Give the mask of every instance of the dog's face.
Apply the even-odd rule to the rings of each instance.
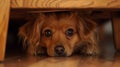
[[[58,17],[54,16],[51,15],[44,23],[42,26],[42,33],[41,31],[42,35],[41,38],[41,42],[47,49],[47,51],[48,55],[53,56],[67,56],[71,55],[71,54],[73,51],[76,44],[78,44],[78,43],[80,40],[78,36],[77,30],[76,26],[77,27],[75,22],[77,22],[74,17],[63,16],[57,19],[57,18]]]
[[[28,41],[29,46],[30,44],[30,48],[28,47],[30,52],[34,53],[34,50],[37,49],[38,45],[41,46],[46,47],[47,49],[47,54],[50,56],[70,56],[74,51],[76,46],[80,45],[81,42],[86,40],[86,39],[89,35],[89,34],[94,28],[94,23],[90,22],[88,21],[90,20],[85,20],[85,19],[83,20],[79,17],[77,13],[49,13],[47,14],[40,14],[40,16],[33,22],[35,23],[31,22],[30,22],[22,27],[21,26],[20,32],[19,34],[23,36],[25,41]],[[88,23],[90,25],[86,26],[88,25],[84,25]]]

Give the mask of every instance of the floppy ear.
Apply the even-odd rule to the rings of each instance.
[[[26,44],[35,45],[38,41],[39,39],[40,41],[41,34],[40,34],[42,23],[43,25],[44,19],[44,14],[39,14],[36,18],[29,21],[21,27],[20,27],[18,35],[22,38],[24,39],[24,43]],[[32,16],[30,19],[33,18]]]
[[[90,19],[88,18],[83,18],[83,23],[82,21],[84,29],[84,34],[87,35],[94,31],[96,27],[96,23]]]
[[[86,37],[95,30],[96,26],[96,23],[90,19],[88,18],[83,17],[79,17],[78,20],[78,25],[77,23],[78,31],[79,35]]]

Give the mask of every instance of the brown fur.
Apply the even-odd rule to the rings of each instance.
[[[98,52],[98,47],[96,42],[97,42],[95,38],[94,32],[96,25],[94,22],[87,18],[83,17],[80,16],[78,12],[58,12],[56,13],[40,13],[34,20],[30,21],[24,25],[20,28],[19,35],[24,39],[24,43],[27,44],[28,48],[28,53],[33,55],[34,53],[35,55],[39,52],[43,52],[42,51],[39,47],[45,47],[47,48],[47,52],[49,56],[55,56],[54,48],[58,43],[62,43],[65,49],[66,55],[66,56],[70,56],[74,51],[77,48],[75,47],[79,47],[78,49],[81,53],[88,54],[97,54]],[[44,32],[47,28],[48,29],[52,30],[53,34],[52,36],[48,38],[44,36]],[[74,32],[73,36],[70,37],[65,35],[66,30],[70,28],[71,28],[75,31]]]

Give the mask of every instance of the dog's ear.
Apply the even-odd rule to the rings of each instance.
[[[85,17],[80,17],[79,15],[78,21],[77,28],[78,26],[78,31],[79,35],[86,36],[87,37],[90,33],[94,31],[96,27],[96,23],[90,19]]]
[[[39,14],[34,20],[32,16],[30,19],[32,18],[33,19],[29,21],[21,27],[20,27],[18,35],[22,38],[24,39],[24,43],[35,45],[35,42],[36,44],[39,39],[40,41],[41,34],[40,34],[42,23],[43,25],[44,19],[44,14],[43,13]]]
[[[81,23],[83,23],[84,30],[84,34],[87,35],[94,31],[96,27],[96,23],[90,19],[88,18],[83,18],[83,21],[85,21]]]

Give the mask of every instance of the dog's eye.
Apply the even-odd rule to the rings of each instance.
[[[67,30],[66,33],[67,36],[72,36],[74,33],[73,28],[72,30],[71,28]]]
[[[48,29],[46,30],[45,31],[45,36],[48,37],[52,36],[52,31]]]

